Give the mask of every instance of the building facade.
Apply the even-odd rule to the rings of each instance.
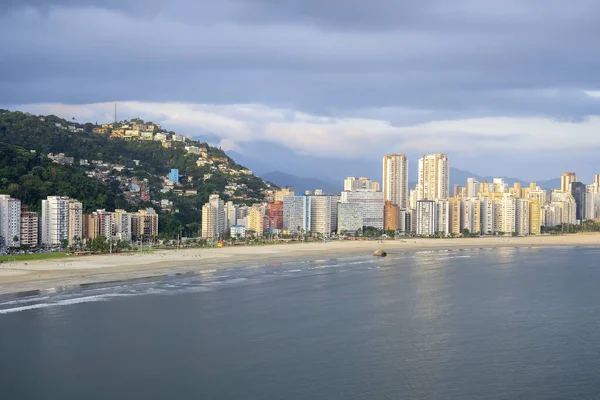
[[[400,208],[405,209],[409,207],[408,200],[409,193],[408,184],[408,162],[405,154],[391,154],[383,156],[383,164],[382,183],[384,198],[385,201],[389,201]]]
[[[10,247],[18,247],[21,243],[21,204],[20,200],[11,198],[9,195],[0,195],[0,247],[4,250]]]
[[[450,166],[448,158],[445,154],[432,154],[426,155],[419,159],[418,181],[417,194],[417,200],[428,200],[445,199],[449,198],[449,182]]]

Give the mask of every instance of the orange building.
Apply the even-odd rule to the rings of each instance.
[[[398,215],[399,207],[391,203],[391,201],[386,201],[384,208],[384,227],[385,231],[390,230],[396,231],[398,228]]]

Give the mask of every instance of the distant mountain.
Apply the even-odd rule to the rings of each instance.
[[[286,186],[292,187],[297,194],[301,194],[308,190],[314,191],[316,189],[321,189],[326,193],[338,193],[342,191],[343,187],[342,183],[338,184],[334,182],[321,180],[316,178],[307,178],[299,177],[279,171],[275,171],[259,175],[262,179],[281,187]]]
[[[516,178],[499,176],[501,177],[481,176],[468,171],[452,168],[450,170],[450,177],[451,185],[458,184],[462,186],[466,185],[467,178],[475,178],[478,182],[486,181],[491,182],[495,178],[503,178],[505,182],[510,186],[513,186],[516,181],[525,187],[529,185],[530,181],[526,181]],[[554,179],[534,181],[534,182],[543,189],[548,190],[556,188],[560,188],[560,178],[554,178]]]

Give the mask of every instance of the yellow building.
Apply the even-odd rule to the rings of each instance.
[[[295,196],[295,191],[291,188],[283,188],[275,192],[274,196],[274,200],[277,201],[283,201],[283,198],[289,196]]]
[[[541,234],[542,216],[542,206],[536,201],[530,201],[529,206],[530,204],[529,218],[530,216],[530,234],[537,235]]]
[[[253,206],[250,211],[248,218],[248,229],[254,231],[255,231],[256,236],[262,236],[264,231],[264,224],[265,212],[263,206]]]

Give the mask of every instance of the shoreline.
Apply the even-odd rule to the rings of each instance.
[[[128,253],[108,255],[101,255],[0,264],[0,295],[41,291],[59,288],[79,287],[90,284],[107,284],[140,279],[156,279],[172,275],[205,273],[212,270],[232,268],[243,266],[276,264],[292,260],[304,261],[320,257],[329,257],[372,256],[373,251],[382,247],[389,255],[428,250],[454,250],[476,248],[528,247],[555,247],[600,246],[600,233],[553,236],[456,238],[448,239],[434,239],[412,238],[378,241],[341,241],[267,245],[214,248],[202,248],[171,250],[161,250],[151,253]]]

